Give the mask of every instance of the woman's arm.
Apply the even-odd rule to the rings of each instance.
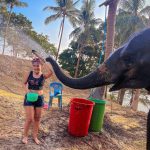
[[[50,64],[46,62],[46,63],[43,64],[43,70],[44,68],[47,72],[48,73],[44,74],[44,78],[46,79],[52,76],[53,73],[49,65]]]
[[[25,92],[26,93],[28,93],[29,89],[28,91],[28,85],[27,81],[30,73],[28,73],[24,75],[24,79],[23,84]]]

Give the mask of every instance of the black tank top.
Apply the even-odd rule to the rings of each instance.
[[[43,74],[38,78],[34,78],[33,75],[33,71],[31,71],[27,80],[28,85],[28,89],[31,90],[42,90],[43,88],[43,84],[44,86],[45,79]]]

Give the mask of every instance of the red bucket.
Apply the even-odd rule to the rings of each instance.
[[[73,135],[74,136],[80,137],[85,136],[89,133],[88,132],[89,127],[92,114],[94,103],[94,102],[84,99],[78,98],[74,98],[71,100],[70,113],[69,123],[68,130],[69,134]]]

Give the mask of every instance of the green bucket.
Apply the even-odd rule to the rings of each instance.
[[[34,102],[38,100],[38,95],[39,94],[30,92],[28,93],[27,94],[27,101],[32,102]]]
[[[100,132],[102,130],[103,124],[104,115],[105,109],[106,101],[92,98],[89,98],[89,100],[93,101],[95,104],[93,110],[91,119],[90,124],[89,131],[98,132]]]

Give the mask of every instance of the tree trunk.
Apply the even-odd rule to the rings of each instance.
[[[133,90],[132,88],[131,93],[130,105],[130,107],[132,103],[134,98],[134,88]]]
[[[118,96],[117,100],[120,105],[124,104],[123,103],[123,101],[126,89],[125,91],[125,89],[121,89],[118,94]]]
[[[12,12],[13,7],[10,7],[10,13],[9,11],[8,21],[6,25],[6,29],[4,34],[4,38],[3,49],[2,54],[4,55],[5,50],[5,46],[6,42],[7,31],[9,24]]]
[[[65,16],[63,16],[62,25],[61,33],[59,42],[58,49],[56,56],[56,62],[57,60],[59,55],[60,47],[62,39],[63,32],[64,28]]]
[[[105,59],[106,60],[108,58],[112,51],[114,46],[115,29],[116,17],[117,6],[119,1],[119,0],[114,0],[114,1],[110,3],[108,12],[107,27],[107,31],[106,44]]]
[[[114,46],[114,39],[115,33],[114,35],[115,29],[116,17],[117,7],[119,0],[115,0],[112,2],[110,2],[109,7],[108,13],[107,26],[106,44],[105,59],[106,60],[108,58],[112,51]],[[103,94],[102,92],[100,93],[99,94],[100,98],[99,96],[99,99],[104,98],[104,95],[106,95],[105,92],[106,90],[105,89],[107,88],[103,87],[99,87],[97,88],[93,91],[94,93],[90,95],[97,95],[96,93],[100,91],[103,91]]]
[[[137,90],[134,90],[133,96],[131,104],[131,108],[135,111],[137,111],[139,99],[140,93],[141,90],[139,89],[135,89]]]

